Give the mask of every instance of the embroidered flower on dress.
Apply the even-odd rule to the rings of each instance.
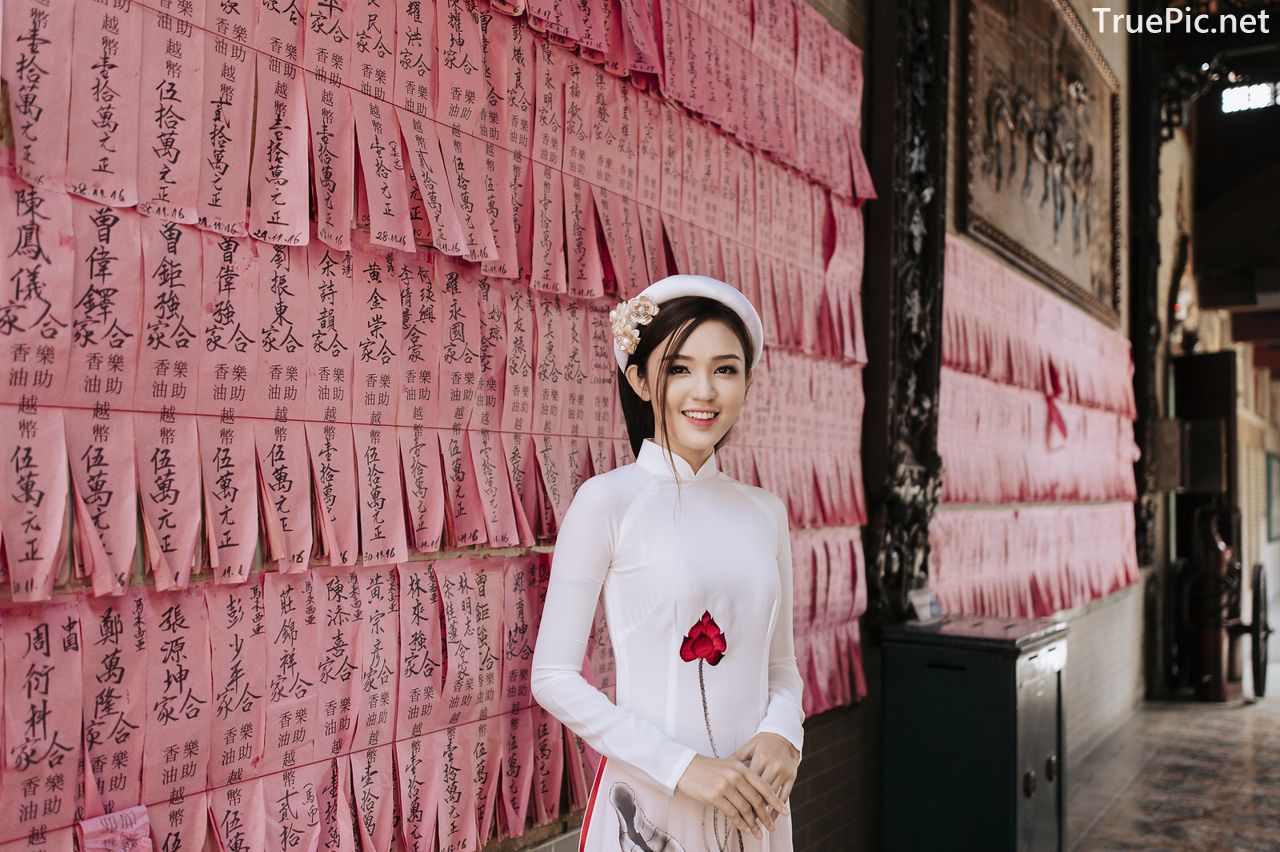
[[[683,661],[705,660],[712,666],[717,665],[724,655],[727,645],[723,632],[707,610],[684,638],[680,650],[680,655]]]
[[[647,295],[641,295],[619,303],[617,307],[611,310],[609,316],[615,340],[616,348],[629,354],[634,352],[639,342],[639,332],[637,326],[650,323],[660,308]]]

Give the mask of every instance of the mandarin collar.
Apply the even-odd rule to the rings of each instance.
[[[636,463],[652,473],[671,479],[675,479],[668,461],[666,450],[647,437],[643,442],[639,453],[636,458]],[[709,458],[705,461],[695,474],[690,464],[678,453],[671,453],[680,480],[685,481],[711,480],[718,474],[717,454],[713,451]]]

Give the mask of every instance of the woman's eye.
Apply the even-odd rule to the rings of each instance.
[[[688,372],[687,366],[679,365],[673,365],[670,369],[670,374],[678,374],[684,372]]]
[[[728,375],[733,375],[737,373],[737,368],[731,365],[724,365],[718,368],[718,372],[722,372]]]

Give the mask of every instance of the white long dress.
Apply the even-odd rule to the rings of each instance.
[[[602,755],[583,823],[581,850],[693,852],[729,850],[791,851],[791,817],[779,815],[773,831],[762,828],[763,839],[741,832],[716,811],[674,790],[695,754],[728,757],[757,732],[775,732],[803,750],[802,683],[794,653],[790,538],[784,503],[772,493],[735,480],[718,469],[714,454],[696,472],[676,453],[673,471],[665,450],[645,440],[636,462],[591,478],[581,486],[566,514],[556,544],[546,601],[532,665],[532,691],[537,701]],[[616,659],[616,704],[580,675],[591,624],[603,588],[605,615]]]

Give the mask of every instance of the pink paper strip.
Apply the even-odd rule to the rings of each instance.
[[[266,697],[265,730],[266,753],[261,767],[267,816],[266,838],[271,848],[316,850],[319,839],[320,821],[318,792],[327,766],[315,758],[315,746],[320,723],[317,681],[318,642],[320,625],[315,577],[311,572],[293,575],[267,574],[263,580],[268,644],[267,666],[269,674]]]
[[[259,265],[259,286],[261,326],[259,358],[258,418],[254,424],[261,489],[265,549],[264,558],[276,561],[281,571],[306,570],[313,545],[309,464],[305,429],[307,362],[313,317],[308,311],[308,255],[306,247],[264,246]]]
[[[374,251],[357,242],[353,255],[354,310],[356,331],[353,418],[360,506],[361,538],[361,561],[366,565],[390,564],[408,558],[396,423],[401,392],[398,366],[401,348],[401,326],[397,316],[399,290],[397,253],[386,250]]]
[[[592,171],[590,167],[593,127],[591,120],[594,100],[595,78],[591,70],[580,60],[571,57],[557,66],[564,92],[564,135],[563,168],[565,231],[568,291],[572,295],[590,298],[603,295],[603,275],[598,248],[595,207],[590,182]]]
[[[96,202],[113,206],[134,206],[137,202],[138,134],[140,111],[140,69],[135,58],[142,53],[142,24],[145,13],[141,7],[132,4],[104,12],[83,10],[75,22],[72,44],[72,73],[68,135],[67,189]]]
[[[260,6],[256,42],[257,89],[253,161],[250,174],[249,231],[255,239],[282,245],[304,246],[309,240],[308,127],[301,49],[307,22],[299,4],[264,3]]]
[[[355,25],[355,0],[326,0],[313,3],[308,11],[307,31],[305,44],[306,98],[311,139],[313,185],[316,202],[316,237],[334,250],[350,250],[351,221],[354,214],[355,136],[354,116],[348,83],[353,57],[351,40]]]
[[[208,6],[205,28],[205,53],[201,169],[197,207],[200,227],[225,236],[242,236],[246,234],[247,191],[252,133],[255,69],[253,46],[256,40],[257,6],[243,3],[226,3]]]
[[[500,711],[502,704],[500,676],[504,646],[503,625],[505,560],[489,559],[475,562],[475,642],[479,650],[479,663],[476,676],[478,709],[481,720],[474,727],[473,767],[475,786],[477,826],[481,843],[485,843],[492,835],[499,796],[499,766],[504,728]]]
[[[587,420],[586,425],[592,468],[597,475],[615,467],[613,445],[614,401],[616,397],[617,366],[613,356],[613,338],[608,306],[593,306],[587,308],[586,324],[587,374],[584,407]]]
[[[488,545],[492,547],[510,547],[519,544],[519,532],[500,431],[507,350],[506,324],[504,313],[504,296],[498,281],[482,278],[478,280],[479,306],[479,385],[475,395],[469,437],[471,459],[481,499]]]
[[[590,353],[589,348],[589,331],[587,323],[588,303],[568,298],[561,318],[563,366],[561,373],[560,398],[560,423],[557,431],[564,449],[566,466],[563,470],[566,480],[563,484],[570,495],[574,494],[590,473],[591,458],[588,438],[591,434],[588,405]],[[564,517],[558,513],[557,521]]]
[[[561,176],[564,121],[563,88],[560,68],[573,58],[543,40],[535,40],[535,96],[533,158],[533,219],[531,284],[536,289],[564,293],[568,287],[565,252],[563,180]]]
[[[406,144],[406,152],[431,230],[433,245],[442,252],[456,256],[465,253],[465,238],[460,213],[455,207],[441,151],[439,131],[434,119],[437,97],[436,17],[433,6],[425,6],[416,0],[398,0],[396,12],[397,33],[394,101]]]
[[[508,835],[523,833],[533,775],[533,740],[528,708],[533,704],[529,680],[536,630],[534,611],[538,579],[535,558],[524,557],[506,560],[504,571],[502,670],[500,694],[503,715],[500,811]]]
[[[39,0],[9,0],[4,8],[3,49],[4,79],[10,83],[9,121],[18,176],[35,187],[62,191],[67,175],[68,134],[73,57],[72,53],[74,4],[64,3],[51,5]]]
[[[119,598],[80,597],[79,612],[84,648],[83,669],[85,688],[83,706],[83,733],[89,769],[105,813],[117,812],[142,800],[142,772],[147,714],[146,694],[148,629],[143,590],[135,587]],[[100,815],[86,812],[87,817]]]
[[[143,260],[143,324],[136,394],[139,411],[133,417],[137,451],[137,468],[147,562],[159,591],[185,587],[195,563],[200,526],[200,465],[186,455],[197,445],[196,404],[198,397],[198,368],[202,256],[200,234],[194,228],[145,218],[141,224]]]
[[[413,247],[413,233],[409,215],[408,187],[395,109],[389,104],[395,65],[395,15],[391,3],[380,0],[355,0],[354,45],[348,79],[355,116],[357,147],[366,189],[370,219],[370,239],[373,244],[408,250]]]
[[[76,828],[80,852],[150,852],[153,848],[151,841],[151,826],[147,808],[141,805],[80,822]]]
[[[206,532],[215,582],[243,583],[252,565],[257,543],[257,479],[249,391],[256,386],[258,360],[256,343],[260,332],[256,259],[252,241],[205,233],[203,237],[203,304],[202,318],[204,345],[199,374],[201,415],[198,426],[205,495]]]
[[[536,416],[532,423],[539,470],[549,504],[543,514],[544,531],[557,528],[572,497],[570,465],[568,457],[571,443],[560,434],[564,418],[562,407],[567,389],[564,377],[566,368],[565,353],[569,335],[564,322],[565,300],[556,296],[534,298],[538,342],[537,347],[535,396]]]
[[[82,673],[80,626],[76,603],[72,600],[39,606],[12,607],[3,612],[4,679],[7,708],[4,725],[4,760],[0,780],[0,805],[7,816],[3,834],[6,848],[72,852],[77,799],[75,782],[69,783],[83,757],[81,737]]]
[[[321,818],[321,849],[347,852],[354,850],[355,827],[352,819],[351,778],[345,757],[350,751],[357,721],[354,705],[360,664],[363,654],[363,605],[358,573],[351,568],[316,568],[312,574],[317,584],[317,605],[320,623],[319,658],[316,681],[322,725],[317,743],[317,757],[332,756],[319,795]]]
[[[357,724],[350,764],[353,781],[357,819],[363,849],[369,852],[389,849],[392,840],[395,793],[393,764],[397,698],[397,670],[399,655],[399,596],[397,570],[393,565],[364,571],[359,574],[364,611],[361,642],[363,650],[359,670],[360,683],[356,698]]]
[[[146,705],[147,709],[146,746],[143,761],[142,799],[147,805],[154,832],[154,844],[161,849],[204,849],[208,822],[206,786],[215,708],[212,684],[209,620],[203,588],[198,587],[167,593],[145,592],[144,600],[147,634]]]
[[[359,555],[358,510],[349,498],[357,493],[354,441],[351,427],[353,351],[357,339],[352,301],[352,262],[350,252],[337,251],[315,241],[307,248],[310,267],[308,307],[312,331],[307,360],[306,436],[311,463],[320,549],[331,565],[354,565]]]
[[[506,160],[509,173],[510,200],[504,205],[499,201],[499,218],[506,216],[512,228],[514,263],[502,261],[503,245],[495,232],[496,245],[499,249],[499,260],[484,262],[481,270],[487,275],[505,278],[523,279],[530,275],[533,240],[532,169],[531,155],[534,97],[534,41],[531,29],[515,23],[504,24],[494,19],[489,28],[493,54],[502,54],[506,69],[505,79],[494,81],[501,103],[499,135],[494,145],[498,162]]]
[[[536,345],[536,327],[530,291],[519,285],[503,285],[507,349],[505,362],[506,372],[503,387],[501,430],[503,447],[513,492],[513,504],[521,546],[531,546],[535,540],[539,486],[532,441],[534,373],[533,356]]]
[[[400,610],[400,661],[397,669],[399,698],[395,725],[396,757],[403,840],[409,852],[427,852],[434,848],[440,777],[434,759],[428,760],[429,735],[434,731],[443,709],[441,698],[445,658],[443,634],[444,614],[432,562],[404,563],[399,568]]]
[[[399,279],[402,326],[402,398],[397,419],[401,463],[406,489],[406,504],[413,547],[420,552],[439,550],[443,534],[446,503],[439,439],[433,424],[438,420],[440,404],[439,354],[443,333],[442,314],[435,280],[434,253],[424,252],[411,257],[402,254]]]
[[[74,247],[71,198],[60,191],[38,190],[12,178],[0,176],[0,233],[4,234],[9,279],[23,285],[9,289],[0,304],[0,324],[6,339],[3,354],[8,369],[7,398],[13,404],[0,406],[0,434],[10,436],[2,454],[9,461],[0,467],[0,527],[4,532],[7,569],[13,596],[18,601],[48,600],[64,553],[66,496],[70,486],[63,412],[54,407],[63,402],[72,344],[73,297],[72,290]]]
[[[506,16],[491,14],[486,7],[482,7],[478,19],[480,36],[483,48],[483,96],[475,132],[483,146],[485,170],[484,179],[487,225],[494,241],[494,255],[483,262],[488,274],[497,277],[517,278],[519,267],[516,238],[516,217],[513,210],[513,152],[507,149],[504,137],[508,100],[506,96],[510,76],[508,65],[511,59],[511,40],[519,25]]]
[[[206,0],[194,0],[158,11],[139,5],[143,25],[140,87],[141,97],[137,172],[138,210],[143,213],[187,224],[196,223],[200,179],[200,160],[206,62],[217,61],[217,56],[205,57]]]
[[[442,418],[440,440],[449,505],[446,514],[452,543],[459,547],[486,543],[487,539],[483,506],[468,444],[467,433],[475,400],[476,387],[480,379],[480,310],[476,267],[451,258],[441,257],[438,266],[446,328],[443,344],[440,350],[439,374],[444,394],[440,411]]]
[[[91,578],[95,594],[120,594],[130,580],[136,548],[137,488],[133,430],[134,388],[137,376],[141,312],[141,251],[140,218],[133,210],[120,210],[77,198],[73,205],[77,263],[73,284],[73,347],[67,390],[76,397],[77,407],[66,411],[65,417],[76,509],[91,524],[78,528],[80,540],[89,546],[78,554],[84,572]]]

